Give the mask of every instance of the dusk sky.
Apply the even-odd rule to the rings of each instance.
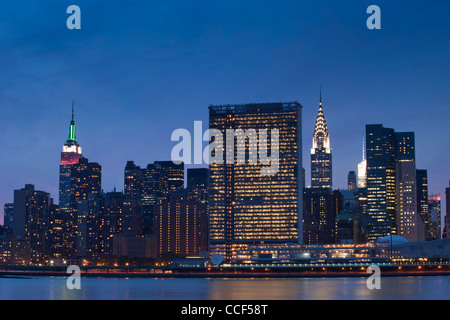
[[[68,136],[72,102],[75,98],[77,137],[86,158],[103,166],[103,190],[122,189],[125,163],[130,159],[142,166],[157,160],[170,160],[172,131],[183,127],[193,132],[193,121],[201,120],[207,130],[209,105],[299,101],[303,107],[303,156],[307,185],[310,181],[310,150],[321,84],[324,109],[333,148],[333,164],[334,188],[346,188],[348,170],[355,170],[362,157],[362,143],[366,124],[382,124],[397,131],[415,131],[417,168],[428,170],[429,193],[444,193],[450,179],[450,106],[450,25],[448,0],[376,1],[355,0],[345,1],[283,1],[249,0],[207,1],[185,0],[153,1],[11,1],[0,2],[0,224],[3,220],[3,204],[13,201],[13,191],[29,183],[50,194],[58,203],[59,164],[62,147]],[[66,8],[73,3],[81,8],[81,30],[68,30]],[[373,4],[381,8],[381,30],[368,30],[366,8]]]

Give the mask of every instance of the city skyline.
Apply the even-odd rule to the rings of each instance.
[[[149,25],[137,23],[121,18],[118,10],[80,1],[83,12],[83,29],[78,33],[70,33],[58,19],[59,11],[65,12],[64,5],[49,6],[44,9],[35,4],[18,9],[18,4],[1,4],[3,27],[5,38],[1,45],[2,59],[7,62],[0,84],[0,101],[2,108],[0,148],[7,151],[1,162],[0,207],[13,200],[13,191],[30,183],[58,198],[58,165],[62,145],[66,139],[72,97],[77,107],[77,137],[87,158],[102,165],[104,169],[104,190],[123,189],[123,167],[130,159],[143,166],[154,161],[170,159],[170,133],[177,128],[191,129],[196,119],[207,123],[209,105],[258,102],[297,101],[303,105],[303,161],[309,182],[310,170],[305,150],[310,149],[321,83],[329,131],[332,136],[334,188],[346,189],[348,171],[355,171],[362,157],[361,148],[365,124],[378,124],[401,131],[416,132],[417,169],[428,169],[429,193],[443,195],[450,176],[446,160],[449,156],[448,111],[445,101],[450,101],[447,57],[450,44],[435,39],[445,39],[448,26],[445,16],[449,3],[428,7],[424,13],[420,3],[409,5],[381,3],[383,10],[383,28],[377,35],[364,28],[366,3],[342,8],[337,4],[295,4],[283,2],[276,8],[265,1],[256,9],[248,1],[225,8],[220,4],[198,5],[193,17],[182,12],[196,5],[180,3],[177,9],[163,5],[140,4],[150,10],[143,10],[135,3],[124,9],[128,17],[142,18],[141,12],[151,12]],[[31,12],[37,12],[48,17],[30,25]],[[168,12],[174,13],[179,21],[169,26],[164,19]],[[280,15],[270,25],[263,21],[273,10]],[[234,46],[237,51],[221,53],[228,46]],[[106,22],[116,16],[115,26]],[[228,12],[232,21],[222,18]],[[164,36],[156,36],[161,29],[165,31]],[[420,11],[421,23],[411,17],[418,17]],[[395,15],[405,10],[411,14]],[[93,19],[94,12],[102,13]],[[201,23],[189,22],[198,18]]]

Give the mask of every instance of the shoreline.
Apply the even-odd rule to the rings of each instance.
[[[271,279],[294,278],[368,278],[370,274],[363,272],[335,272],[323,273],[319,272],[315,273],[244,273],[237,274],[231,273],[113,273],[103,273],[93,272],[91,273],[82,273],[79,275],[83,278],[171,278],[207,278],[246,279]],[[69,277],[71,274],[59,272],[28,272],[0,272],[0,279],[21,279],[35,277]],[[381,271],[381,277],[415,277],[450,276],[450,272],[385,272]]]

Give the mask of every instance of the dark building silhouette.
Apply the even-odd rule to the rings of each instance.
[[[132,161],[128,161],[124,173],[124,185],[125,195],[130,196],[136,199],[141,208],[144,221],[144,234],[153,234],[153,208],[156,203],[157,198],[166,196],[171,193],[180,191],[184,189],[184,163],[176,164],[171,161],[157,161],[152,164],[148,164],[146,168],[142,168],[138,166]]]
[[[336,218],[343,206],[343,199],[342,195],[338,190],[332,191],[328,188],[306,188],[304,191],[304,196],[303,200],[304,206],[304,236],[303,240],[305,244],[331,244],[335,242],[335,224]]]
[[[28,184],[22,189],[14,190],[14,210],[13,235],[19,239],[24,240],[30,251],[30,259],[37,262],[45,259],[46,255],[47,236],[46,231],[48,220],[50,197],[49,193],[35,190],[34,185]]]
[[[427,219],[427,240],[434,240],[441,239],[441,194],[432,195],[434,194],[428,196],[428,210],[429,210]]]
[[[12,203],[6,203],[4,206],[4,226],[12,229],[13,225],[14,209],[14,204]]]
[[[187,189],[192,191],[198,193],[199,199],[204,203],[208,204],[209,186],[209,168],[196,168],[192,169],[187,169]]]
[[[357,179],[356,172],[354,171],[350,171],[348,174],[348,190],[356,190],[357,188]]]
[[[436,235],[432,235],[432,231],[430,225],[430,215],[428,201],[428,177],[427,170],[420,170],[416,170],[417,192],[417,204],[418,212],[425,224],[425,234],[427,239],[436,239]],[[440,233],[439,236],[440,238]]]
[[[450,238],[450,181],[448,189],[447,187],[445,192],[446,196],[446,214],[444,219],[444,223],[443,238]]]
[[[183,192],[173,193],[163,198],[159,198],[157,203],[154,208],[155,228],[155,233],[157,241],[157,249],[158,255],[169,253],[186,256],[197,255],[203,251],[207,251],[208,245],[207,237],[208,231],[207,206],[196,196],[193,196],[184,190]]]

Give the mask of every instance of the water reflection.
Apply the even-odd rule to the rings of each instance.
[[[149,300],[316,300],[333,300],[380,299],[389,300],[412,299],[450,299],[450,277],[424,277],[382,278],[381,290],[369,290],[366,285],[366,278],[316,278],[294,279],[228,279],[206,278],[196,279],[154,278],[81,278],[81,290],[71,290],[67,289],[65,277],[34,277],[32,278],[0,278],[0,299],[27,300],[31,299],[72,300],[88,299],[121,300],[125,299],[134,300],[144,299]]]

